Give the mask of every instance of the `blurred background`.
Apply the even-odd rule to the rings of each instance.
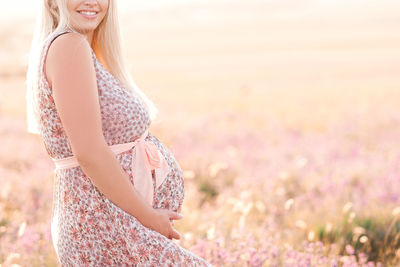
[[[304,263],[308,266],[368,266],[397,266],[400,258],[400,192],[399,112],[400,100],[400,2],[393,0],[374,1],[370,0],[241,0],[185,0],[118,0],[124,51],[134,80],[159,108],[159,115],[149,128],[174,154],[185,173],[186,196],[183,208],[184,219],[175,224],[184,239],[176,241],[218,266],[296,266]],[[40,137],[26,133],[25,78],[36,13],[41,4],[37,1],[1,1],[0,23],[0,265],[57,266],[50,236],[50,219],[52,200],[53,165],[45,150]]]

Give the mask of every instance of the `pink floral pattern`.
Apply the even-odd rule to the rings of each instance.
[[[79,166],[74,168],[55,170],[52,215],[52,233],[53,243],[61,266],[212,266],[212,265],[159,233],[142,225],[135,217],[130,215],[107,199],[92,183]],[[142,101],[130,91],[123,87],[119,81],[103,67],[92,50],[93,61],[95,66],[102,120],[103,133],[109,145],[134,141],[150,126],[151,121]],[[57,159],[72,156],[71,146],[66,136],[52,96],[52,91],[44,73],[44,65],[47,52],[52,41],[58,36],[72,31],[68,29],[58,34],[51,34],[44,44],[41,57],[38,97],[40,112],[40,130],[44,145],[50,157]],[[160,186],[154,190],[154,208],[164,208],[180,212],[184,197],[184,181],[181,168],[174,157],[158,138],[149,133],[145,139],[152,141],[160,151],[167,161],[170,168],[168,176]],[[131,169],[131,150],[115,155],[123,168],[129,176],[130,180],[134,185]]]

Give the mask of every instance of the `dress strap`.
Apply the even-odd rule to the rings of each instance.
[[[71,32],[77,33],[82,35],[82,33],[68,27],[64,29],[63,30],[54,32],[50,34],[49,35],[45,40],[44,42],[44,46],[42,52],[40,66],[40,74],[49,85],[47,78],[45,74],[45,60],[49,49],[51,44],[55,39],[61,35],[66,33]],[[91,47],[91,52],[93,60],[95,61],[96,57],[94,52],[92,48]]]
[[[45,74],[45,61],[49,48],[51,44],[57,37],[61,35],[69,32],[73,32],[73,31],[69,29],[65,29],[63,30],[58,32],[54,32],[49,35],[44,41],[44,44],[41,56],[40,67],[40,76],[44,78],[48,84],[48,81]]]

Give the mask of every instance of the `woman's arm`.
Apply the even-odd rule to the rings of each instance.
[[[49,49],[46,61],[46,75],[52,87],[54,101],[72,150],[85,174],[90,178],[95,186],[111,201],[119,207],[139,220],[143,225],[150,227],[155,217],[155,211],[136,190],[114,154],[107,144],[102,132],[101,118],[95,70],[89,44],[82,34],[68,33],[62,35],[55,39]]]

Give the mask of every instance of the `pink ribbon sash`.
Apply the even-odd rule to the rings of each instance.
[[[153,142],[144,140],[148,134],[148,129],[139,137],[135,141],[121,144],[117,144],[109,146],[114,153],[116,155],[126,151],[132,148],[132,158],[131,167],[133,178],[135,188],[145,199],[150,205],[153,205],[153,198],[154,190],[152,176],[152,170],[155,170],[156,188],[160,186],[169,173],[169,165],[164,157]],[[75,156],[59,159],[53,159],[56,166],[56,170],[69,168],[79,166],[79,164]]]

